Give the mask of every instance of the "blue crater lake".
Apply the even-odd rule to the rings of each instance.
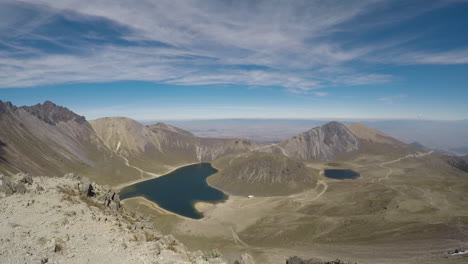
[[[201,163],[183,167],[160,177],[152,179],[131,185],[124,188],[120,191],[120,195],[121,199],[133,198],[141,196],[157,204],[162,208],[183,216],[195,219],[203,218],[203,214],[197,211],[194,207],[195,202],[199,201],[203,202],[218,203],[226,200],[229,197],[221,191],[208,185],[206,181],[207,177],[218,171],[212,167],[210,163]]]
[[[342,180],[347,179],[355,179],[359,177],[361,175],[360,174],[352,170],[346,169],[325,169],[324,171],[324,175],[329,178]]]

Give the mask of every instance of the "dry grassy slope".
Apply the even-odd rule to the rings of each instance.
[[[278,144],[278,146],[282,147],[287,154],[293,157],[303,160],[311,160],[315,159],[324,160],[332,160],[339,155],[352,152],[359,149],[359,141],[346,126],[338,122],[331,122],[319,127],[317,127]]]
[[[406,145],[406,144],[391,137],[379,131],[364,125],[365,124],[359,123],[353,123],[345,126],[357,137],[362,140],[365,140],[370,142],[386,144],[393,144],[402,145],[402,144]]]
[[[216,160],[213,165],[220,170],[217,174],[213,175],[208,178],[208,182],[212,185],[222,189],[232,194],[246,196],[244,195],[269,196],[286,195],[299,192],[314,187],[318,173],[314,170],[308,168],[300,161],[278,154],[255,152],[250,152],[237,155],[228,155]]]
[[[359,123],[355,123],[348,125],[346,125],[350,131],[354,134],[359,141],[359,150],[352,152],[342,154],[337,156],[337,160],[342,160],[360,162],[371,162],[373,159],[378,160],[383,158],[389,160],[399,158],[406,155],[424,152],[424,150],[419,149],[410,145],[397,140],[379,131]]]
[[[197,162],[194,156],[187,152],[167,149],[163,144],[161,137],[152,131],[149,127],[145,126],[134,120],[123,117],[112,117],[110,118],[103,118],[90,121],[98,137],[102,139],[106,146],[116,154],[128,160],[130,166],[134,166],[151,173],[162,174],[174,167],[193,162]],[[175,143],[177,141],[173,138],[166,141]],[[145,174],[141,177],[146,177],[149,175]]]
[[[171,167],[201,161],[211,161],[221,156],[229,154],[248,151],[263,144],[249,140],[233,139],[200,138],[187,131],[161,123],[149,126],[145,126],[131,119],[118,117],[112,118],[103,118],[91,121],[91,123],[98,136],[102,139],[109,148],[128,159],[131,165],[136,166],[146,171],[154,173],[164,173]]]
[[[109,118],[103,118],[89,121],[95,131],[106,145],[109,148],[120,153],[125,156],[129,156],[133,154],[137,154],[145,151],[145,149],[153,148],[157,147],[152,140],[150,131],[147,130],[145,126],[132,119],[124,117],[115,117]]]
[[[69,172],[81,173],[86,174],[100,182],[112,183],[121,181],[125,178],[137,177],[136,171],[125,166],[120,158],[110,151],[95,134],[91,126],[88,122],[67,109],[56,106],[49,102],[28,108],[22,107],[18,108],[8,103],[0,102],[0,125],[6,129],[0,129],[0,139],[3,143],[2,152],[2,160],[0,170],[6,173],[13,173],[18,170],[35,175],[62,175]]]

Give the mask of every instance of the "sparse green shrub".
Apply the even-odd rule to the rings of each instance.
[[[219,250],[215,248],[216,249],[211,249],[210,251],[206,252],[204,252],[204,257],[203,255],[204,260],[208,261],[210,259],[221,258],[222,255]]]

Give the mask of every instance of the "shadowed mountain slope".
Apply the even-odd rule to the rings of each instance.
[[[3,143],[3,163],[1,167],[6,173],[20,171],[37,175],[46,175],[58,176],[68,172],[85,173],[101,182],[113,183],[137,174],[135,170],[127,167],[121,159],[108,149],[96,135],[90,124],[82,117],[75,114],[66,108],[57,106],[47,100],[45,103],[29,107],[16,107],[9,103],[0,102],[0,123],[2,128],[0,132],[0,139]]]
[[[446,159],[449,164],[454,167],[465,172],[468,172],[468,155],[464,156],[447,156]]]

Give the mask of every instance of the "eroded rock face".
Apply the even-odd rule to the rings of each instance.
[[[67,108],[60,106],[58,106],[50,101],[46,101],[42,104],[38,104],[33,106],[23,106],[22,108],[45,122],[51,125],[55,125],[59,122],[75,121],[80,124],[86,122],[85,116],[80,116],[74,113]]]
[[[336,156],[347,153],[359,150],[359,141],[353,133],[344,125],[338,122],[331,122],[319,127],[317,127],[296,136],[288,140],[282,142],[278,145],[285,151],[285,153],[293,157],[303,160],[310,160],[314,159],[325,160],[333,160]]]

